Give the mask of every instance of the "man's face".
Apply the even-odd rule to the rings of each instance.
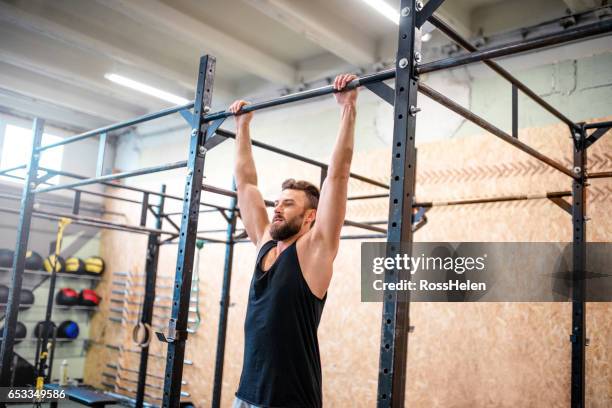
[[[278,240],[285,240],[299,233],[305,223],[310,221],[314,216],[314,210],[308,208],[308,201],[305,192],[298,190],[294,190],[286,189],[281,192],[279,199],[275,202],[274,213],[270,229],[270,233],[273,239]],[[305,220],[306,216],[309,219]]]

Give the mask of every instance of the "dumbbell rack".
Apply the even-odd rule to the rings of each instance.
[[[46,302],[49,296],[55,297],[56,289],[53,294],[48,293],[44,297],[45,303],[36,304],[36,295],[34,300],[34,304],[27,306],[27,310],[22,311],[20,314],[25,314],[23,319],[19,320],[27,326],[27,337],[21,341],[21,344],[17,346],[18,350],[28,350],[28,354],[23,357],[32,363],[36,358],[35,351],[31,356],[29,351],[36,349],[36,338],[32,338],[33,334],[33,328],[37,322],[44,319],[44,311],[46,308]],[[89,321],[92,313],[98,310],[98,306],[70,306],[56,305],[53,301],[53,309],[61,310],[64,314],[71,311],[75,311],[86,314],[87,327],[80,326],[80,338],[74,339],[56,339],[55,344],[61,348],[65,348],[72,344],[80,344],[79,351],[71,354],[58,356],[53,354],[55,358],[81,358],[85,355],[85,351],[89,342],[84,333],[88,332]],[[51,276],[50,272],[39,270],[24,270],[24,275],[35,279],[28,279],[24,280],[25,284],[32,283],[31,287],[26,287],[33,292],[47,282]],[[62,272],[56,274],[56,278],[62,281],[68,281],[75,280],[83,282],[90,281],[88,287],[93,289],[102,278],[99,276]],[[6,272],[10,273],[11,268],[0,267],[0,274]],[[87,286],[84,285],[80,285],[82,290]],[[4,320],[4,315],[1,315],[0,320]],[[35,316],[42,316],[36,320]],[[52,361],[48,362],[52,367]]]

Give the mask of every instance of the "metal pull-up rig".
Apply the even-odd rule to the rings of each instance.
[[[392,168],[389,185],[351,172],[351,178],[385,189],[385,193],[350,198],[357,199],[389,197],[388,228],[377,227],[375,222],[346,221],[345,225],[377,233],[366,237],[387,239],[390,257],[400,250],[394,243],[411,246],[413,241],[412,214],[414,207],[428,208],[441,205],[462,205],[474,203],[531,199],[550,199],[571,214],[573,226],[573,275],[579,283],[573,293],[572,310],[571,407],[584,407],[585,391],[585,312],[584,289],[585,249],[585,183],[588,177],[610,177],[610,172],[588,175],[586,169],[587,149],[612,127],[611,121],[587,125],[573,122],[491,59],[507,56],[595,36],[609,34],[612,30],[612,19],[604,17],[600,21],[567,29],[563,32],[487,49],[478,50],[433,13],[444,0],[430,0],[424,7],[418,0],[401,0],[396,67],[357,78],[348,87],[366,87],[394,107],[394,125],[392,151]],[[41,146],[44,121],[38,118],[34,121],[31,157],[28,164],[0,171],[0,175],[9,175],[14,170],[27,169],[19,213],[17,240],[6,317],[4,338],[0,351],[0,386],[9,385],[17,315],[31,218],[35,216],[50,219],[69,218],[80,224],[149,235],[146,269],[147,276],[143,323],[150,323],[154,297],[159,245],[177,242],[177,261],[171,315],[167,333],[159,336],[168,346],[163,395],[163,407],[179,407],[186,342],[190,292],[196,240],[227,244],[212,406],[219,407],[233,246],[241,240],[236,235],[236,218],[239,208],[234,191],[203,184],[204,162],[207,153],[219,143],[236,135],[219,127],[231,112],[210,113],[215,69],[215,58],[207,55],[200,59],[195,101],[70,137],[56,143]],[[553,192],[539,196],[514,196],[439,203],[419,203],[414,199],[416,166],[415,127],[418,112],[417,93],[422,93],[501,139],[569,177],[572,183],[572,191]],[[569,169],[519,140],[517,136],[518,98],[513,98],[513,134],[508,134],[421,82],[419,74],[475,63],[483,62],[512,84],[514,95],[520,91],[568,126],[572,138],[574,153],[573,166]],[[187,160],[109,175],[102,174],[106,136],[109,132],[136,125],[179,112],[191,126]],[[381,407],[400,407],[404,406],[409,325],[409,292],[385,292],[382,315],[377,405]],[[96,176],[92,178],[40,167],[39,158],[42,151],[97,136],[100,140]],[[91,194],[141,205],[140,225],[127,225],[79,214],[81,194]],[[419,29],[427,20],[469,53],[420,65]],[[112,183],[117,180],[179,168],[188,169],[184,195],[180,196]],[[36,195],[61,189],[74,191],[74,203],[72,214],[57,214],[33,209]],[[253,111],[305,100],[334,93],[331,85],[245,106],[243,112]],[[212,211],[220,213],[228,224],[225,239],[201,236],[198,227],[199,214]],[[327,164],[254,140],[252,145],[319,167],[322,181],[325,177]],[[93,184],[131,190],[143,195],[141,201],[81,189]],[[136,406],[143,406],[148,348],[142,348]],[[229,207],[202,202],[203,191],[234,197]],[[164,213],[164,203],[167,199],[183,201],[183,212]],[[385,281],[392,282],[411,278],[405,271],[386,272]],[[78,180],[63,185],[48,185],[48,178],[58,175]],[[156,217],[155,228],[145,227],[149,211]],[[149,196],[159,196],[159,204],[149,204]],[[395,78],[395,87],[391,88],[383,82]],[[163,219],[174,229],[162,230]],[[561,198],[572,195],[571,205]],[[170,216],[180,216],[180,222],[173,221]]]

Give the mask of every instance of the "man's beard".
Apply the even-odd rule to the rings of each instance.
[[[299,216],[294,218],[290,221],[283,220],[282,222],[278,223],[273,222],[270,227],[270,234],[273,239],[277,241],[282,241],[287,239],[295,235],[300,231],[303,219],[304,218]]]

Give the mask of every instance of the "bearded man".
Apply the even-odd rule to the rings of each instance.
[[[327,174],[320,193],[317,187],[308,182],[289,179],[282,184],[282,190],[274,206],[274,215],[270,224],[263,197],[257,186],[257,174],[252,154],[249,128],[253,113],[241,113],[241,108],[248,103],[241,100],[233,103],[229,109],[236,116],[236,144],[235,177],[241,218],[250,239],[256,246],[258,252],[254,273],[251,281],[244,329],[245,337],[243,369],[233,408],[269,407],[322,407],[322,376],[317,331],[333,271],[333,262],[338,252],[341,229],[345,218],[349,174],[353,151],[357,93],[356,89],[346,90],[347,84],[356,79],[355,75],[345,74],[334,78],[335,98],[341,109],[341,122]]]

